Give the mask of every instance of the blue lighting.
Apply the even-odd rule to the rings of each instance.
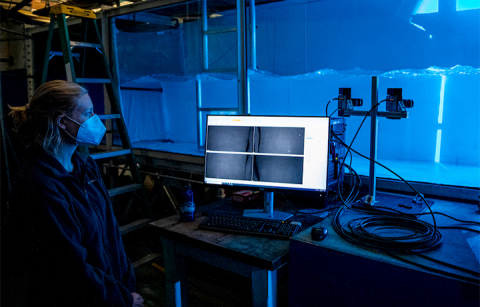
[[[419,14],[434,13],[438,12],[438,0],[420,0],[417,4],[416,9],[415,9],[413,14]]]
[[[443,117],[444,101],[444,97],[445,85],[447,77],[444,75],[442,78],[440,94],[439,112],[438,119],[438,123],[442,125]]]
[[[205,138],[203,129],[204,125],[202,119],[203,115],[202,112],[200,112],[198,114],[198,118],[199,124],[198,126],[200,138],[199,143],[200,146],[204,146],[205,144]]]
[[[438,129],[437,132],[436,145],[435,158],[435,162],[439,163],[440,161],[440,157],[441,139],[441,134],[442,130],[440,129]]]
[[[478,0],[457,0],[456,3],[456,10],[458,11],[476,9],[480,9],[480,1]]]

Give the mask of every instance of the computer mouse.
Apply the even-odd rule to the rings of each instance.
[[[328,229],[324,227],[312,227],[311,232],[312,241],[313,240],[318,241],[323,240],[326,236],[328,232]]]

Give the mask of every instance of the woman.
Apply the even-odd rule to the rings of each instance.
[[[11,107],[10,114],[14,120],[17,133],[26,142],[27,158],[17,174],[12,191],[11,209],[16,233],[25,254],[29,275],[26,299],[27,305],[46,306],[143,306],[143,298],[135,292],[135,278],[131,264],[125,253],[119,230],[100,171],[93,159],[77,152],[76,147],[81,144],[98,144],[105,134],[105,127],[93,110],[93,104],[86,90],[77,84],[58,80],[41,84],[26,107]]]

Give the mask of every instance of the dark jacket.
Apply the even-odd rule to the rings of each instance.
[[[13,184],[11,207],[17,241],[21,246],[28,268],[27,305],[44,306],[133,306],[133,299],[131,293],[135,291],[135,278],[131,264],[125,253],[117,221],[114,215],[109,197],[98,167],[93,159],[76,152],[73,156],[74,172],[70,173],[52,156],[38,148],[19,171]]]

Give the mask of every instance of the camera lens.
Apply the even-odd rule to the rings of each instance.
[[[405,108],[412,108],[414,105],[414,101],[409,99],[407,99],[403,100],[403,101]]]
[[[351,101],[352,101],[352,105],[355,106],[361,106],[363,105],[363,101],[362,99],[358,99],[352,98]]]

